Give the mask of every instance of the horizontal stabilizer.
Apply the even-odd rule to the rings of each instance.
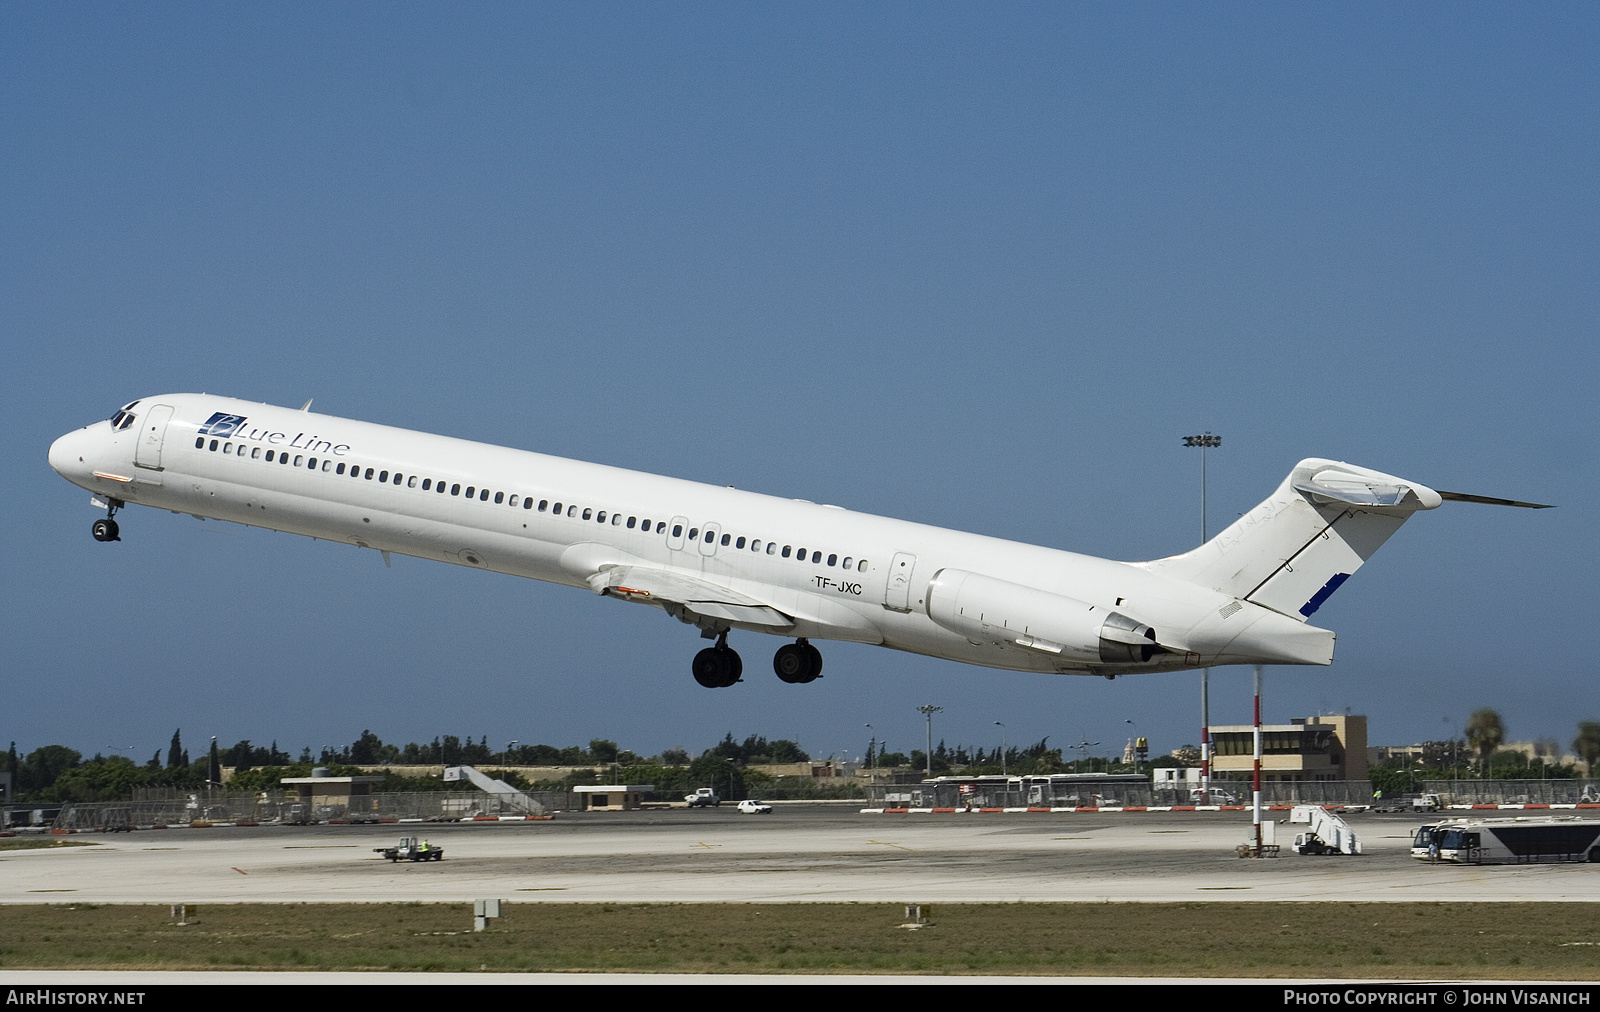
[[[1491,497],[1449,492],[1440,490],[1438,493],[1443,501],[1463,502],[1535,509],[1554,508],[1549,504],[1542,504]]]

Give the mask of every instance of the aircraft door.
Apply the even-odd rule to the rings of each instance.
[[[167,405],[153,405],[145,414],[135,452],[134,462],[137,466],[154,470],[162,470],[162,447],[167,426],[174,412],[174,407]]]
[[[674,551],[682,551],[685,547],[686,532],[688,529],[688,520],[684,516],[672,517],[667,533],[667,547]]]
[[[916,562],[916,556],[909,553],[896,553],[890,565],[885,588],[884,608],[904,612],[911,611],[910,598],[911,581]]]
[[[701,555],[709,557],[714,556],[716,552],[718,541],[721,535],[721,528],[719,523],[708,523],[702,531],[699,546]]]

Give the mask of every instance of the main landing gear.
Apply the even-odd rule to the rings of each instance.
[[[118,508],[124,505],[122,501],[115,499],[111,499],[107,511],[107,516],[95,521],[92,526],[92,535],[98,542],[108,542],[119,541],[119,526],[113,518]]]
[[[774,669],[779,678],[786,683],[808,683],[820,677],[823,661],[819,650],[804,638],[800,638],[793,644],[787,644],[777,650],[773,662]]]
[[[727,631],[718,635],[716,645],[699,652],[694,659],[692,667],[695,680],[701,685],[708,688],[728,687],[740,681],[742,673],[742,660],[737,652],[727,646]]]
[[[702,650],[695,656],[692,667],[694,678],[702,686],[709,688],[729,687],[742,679],[742,660],[737,652],[727,646],[727,631],[716,636],[716,645]],[[819,650],[802,637],[794,643],[781,646],[774,655],[773,667],[779,678],[786,683],[808,683],[819,677],[822,667],[822,657]]]

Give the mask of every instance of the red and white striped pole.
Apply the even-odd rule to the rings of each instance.
[[[1254,665],[1254,762],[1252,815],[1256,857],[1262,856],[1261,779],[1263,748],[1261,710],[1261,694],[1263,671],[1263,665]]]

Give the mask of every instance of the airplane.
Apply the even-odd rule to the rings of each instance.
[[[106,512],[91,529],[99,542],[120,541],[116,513],[130,503],[312,537],[397,554],[587,589],[594,594],[659,608],[714,642],[693,657],[692,676],[708,689],[741,682],[744,663],[728,642],[732,630],[784,637],[772,665],[784,683],[811,683],[823,670],[818,640],[869,644],[998,669],[1107,677],[1238,664],[1331,664],[1336,634],[1307,620],[1414,512],[1454,501],[1537,508],[1542,504],[1447,492],[1363,467],[1315,457],[1300,461],[1272,494],[1212,539],[1184,554],[1150,561],[1115,561],[788,499],[343,418],[217,396],[188,393],[143,398],[52,443],[49,464]]]

